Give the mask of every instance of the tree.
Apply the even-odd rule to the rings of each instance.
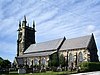
[[[2,61],[3,60],[0,56],[0,61]]]
[[[0,56],[0,68],[9,68],[11,66],[11,62],[8,60],[3,60]]]
[[[52,67],[50,66],[55,66],[55,67],[59,66],[57,55],[57,53],[55,53],[49,56],[49,58],[48,66]]]
[[[50,67],[53,66],[58,67],[59,65],[60,63],[60,65],[64,67],[65,65],[66,67],[66,63],[65,58],[62,53],[59,57],[59,63],[58,62],[57,53],[55,53],[53,54],[50,56],[49,55],[49,60],[48,64]]]
[[[2,65],[3,68],[7,68],[11,67],[11,62],[8,60],[3,60]]]
[[[1,69],[2,62],[3,60],[0,56],[0,67]]]
[[[65,58],[62,53],[59,58],[60,62],[60,65],[64,67],[65,66],[66,66]]]

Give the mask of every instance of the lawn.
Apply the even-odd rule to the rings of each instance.
[[[68,75],[70,74],[66,71],[60,72],[56,72],[49,71],[41,73],[36,73],[24,74],[17,74],[17,72],[10,72],[10,74],[8,75]]]

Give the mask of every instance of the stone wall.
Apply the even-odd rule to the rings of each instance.
[[[68,64],[70,67],[71,63],[71,61],[74,66],[77,64],[77,67],[79,63],[86,61],[90,61],[90,56],[89,58],[90,53],[89,52],[86,48],[81,48],[83,49],[78,49],[66,50],[60,51],[60,55],[63,54],[67,62],[67,52],[68,54]],[[80,57],[80,54],[82,54],[82,57]],[[72,58],[71,60],[69,59]]]
[[[30,68],[31,65],[35,66],[34,65],[42,65],[43,63],[43,58],[45,61],[45,66],[49,66],[48,65],[49,56],[42,56],[40,57],[29,57],[24,59],[24,65],[26,65],[26,60],[27,62],[27,66],[28,64]],[[37,60],[37,64],[35,62],[35,58]]]

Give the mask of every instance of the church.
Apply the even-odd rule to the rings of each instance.
[[[58,60],[59,60],[59,56],[62,54],[67,62],[65,62],[69,65],[67,66],[71,66],[73,63],[73,66],[77,66],[79,63],[84,62],[96,62],[100,61],[98,59],[97,51],[98,52],[95,40],[93,33],[90,35],[82,36],[74,38],[68,39],[66,39],[66,37],[56,39],[43,42],[37,43],[36,44],[35,37],[35,31],[36,33],[35,27],[35,23],[33,20],[33,24],[32,26],[34,27],[29,27],[29,24],[28,26],[26,18],[24,15],[24,20],[21,22],[19,22],[18,34],[17,47],[17,57],[15,57],[16,59],[15,58],[16,65],[25,65],[27,64],[28,66],[35,65],[44,64],[42,65],[48,66],[48,61],[50,60],[49,57],[55,53],[57,53]]]

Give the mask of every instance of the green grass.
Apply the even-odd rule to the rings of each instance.
[[[68,75],[70,74],[66,71],[60,72],[55,72],[49,71],[41,73],[36,73],[24,74],[17,74],[17,72],[13,71],[15,72],[10,72],[10,74],[8,75]]]

